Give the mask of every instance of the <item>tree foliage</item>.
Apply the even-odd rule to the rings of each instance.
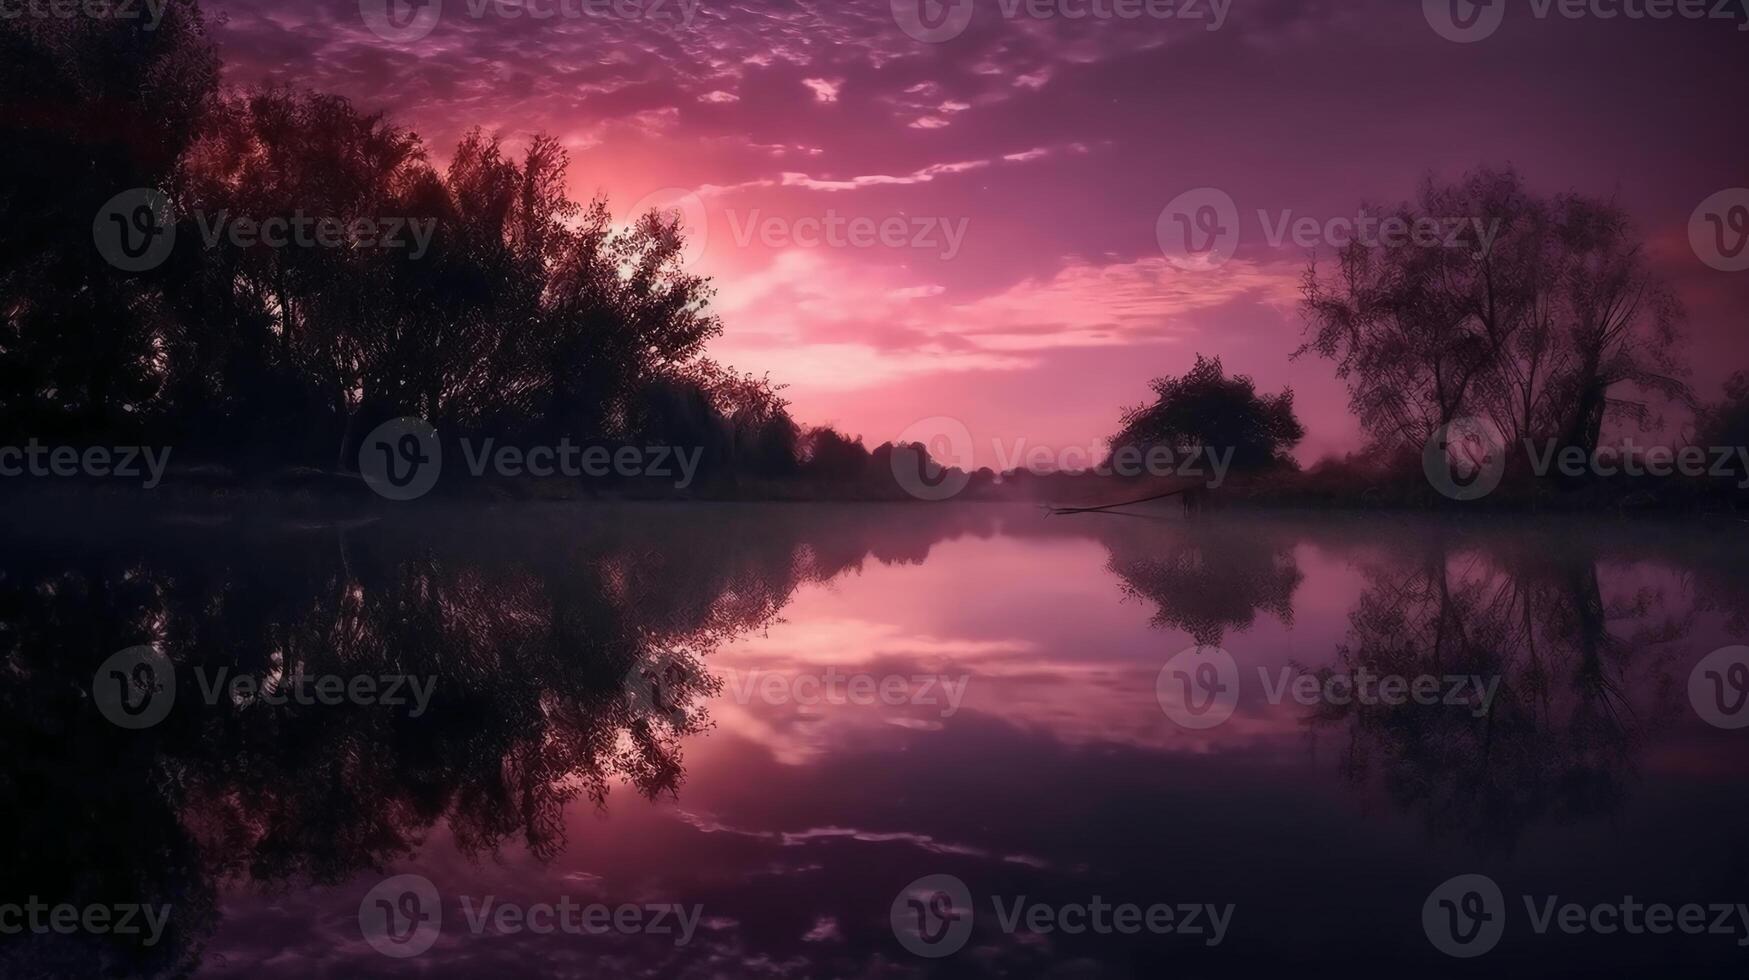
[[[1306,433],[1295,414],[1291,388],[1274,395],[1258,395],[1253,379],[1243,375],[1228,377],[1220,359],[1197,355],[1194,366],[1181,377],[1163,376],[1150,383],[1157,397],[1154,403],[1126,409],[1122,417],[1120,431],[1110,440],[1113,453],[1132,447],[1144,453],[1156,447],[1164,447],[1180,458],[1199,450],[1233,453],[1230,465],[1241,470],[1293,465],[1291,453]]]
[[[1545,198],[1530,192],[1516,171],[1480,169],[1451,184],[1427,179],[1416,202],[1400,205],[1389,213],[1408,222],[1431,220],[1454,232],[1438,244],[1354,242],[1339,252],[1334,270],[1308,269],[1302,286],[1309,338],[1299,351],[1331,359],[1349,386],[1352,405],[1369,436],[1383,449],[1419,448],[1440,428],[1462,415],[1485,419],[1508,441],[1553,438],[1588,451],[1596,448],[1606,419],[1653,425],[1656,398],[1688,399],[1677,355],[1682,311],[1669,287],[1653,272],[1626,212],[1614,202],[1569,193]]]
[[[413,414],[444,431],[544,440],[632,441],[657,422],[678,433],[684,417],[718,464],[735,466],[744,452],[766,471],[795,464],[798,433],[769,383],[737,375],[701,358],[706,343],[720,332],[709,281],[685,267],[686,234],[677,216],[651,212],[619,226],[601,199],[582,205],[566,196],[567,154],[555,139],[537,135],[518,156],[478,129],[462,139],[442,173],[433,167],[418,135],[335,96],[278,88],[230,94],[218,87],[218,64],[194,4],[177,0],[155,32],[108,19],[9,18],[0,30],[3,166],[0,217],[8,228],[0,260],[0,419],[9,436],[170,441],[192,458],[348,466],[361,436],[381,420]],[[92,244],[93,219],[112,196],[137,188],[161,189],[175,218],[173,251],[163,265],[135,275],[111,268]],[[230,234],[239,224],[276,222],[369,223],[401,244],[287,245]]]

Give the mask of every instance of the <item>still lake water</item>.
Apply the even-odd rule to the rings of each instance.
[[[84,929],[0,934],[0,975],[270,977],[661,976],[1743,976],[1748,967],[1749,729],[1728,729],[1744,680],[1712,652],[1749,641],[1749,570],[1742,522],[1672,525],[1577,520],[1449,522],[1398,516],[1048,517],[1018,506],[670,506],[411,511],[348,526],[190,517],[8,520],[0,563],[0,903],[169,907],[156,943]],[[1537,929],[1547,903],[1616,908],[1730,904],[1718,933]],[[116,652],[146,644],[163,654],[175,701],[153,724],[123,728],[102,695]],[[281,684],[299,674],[374,685],[336,703],[268,703],[226,686],[238,677]],[[1346,698],[1323,681],[1368,675],[1440,678],[1430,704]],[[1448,956],[1434,945],[1442,925],[1485,947],[1474,959]],[[1497,883],[1500,902],[1467,887],[1434,892],[1466,873]]]

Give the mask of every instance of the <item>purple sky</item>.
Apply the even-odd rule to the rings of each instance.
[[[1749,273],[1711,269],[1690,245],[1690,216],[1714,193],[1749,186],[1749,143],[1741,100],[1749,88],[1749,32],[1738,0],[1729,20],[1576,16],[1513,2],[1490,37],[1459,44],[1433,29],[1446,0],[1246,0],[1179,2],[1131,0],[969,0],[970,23],[954,38],[929,44],[907,35],[888,0],[771,3],[617,0],[622,18],[606,0],[515,0],[553,17],[505,16],[512,4],[441,0],[442,16],[421,40],[386,41],[368,28],[358,0],[208,0],[230,83],[285,82],[341,93],[419,130],[439,164],[464,130],[477,124],[517,145],[544,130],[569,147],[574,195],[607,194],[615,212],[690,191],[689,219],[706,230],[698,267],[716,278],[726,333],[712,348],[717,358],[787,383],[796,415],[885,442],[921,416],[952,415],[969,425],[986,465],[991,441],[1084,447],[1113,432],[1119,407],[1145,399],[1149,377],[1182,371],[1200,350],[1271,389],[1292,384],[1309,431],[1302,458],[1355,447],[1357,432],[1328,362],[1288,359],[1301,339],[1296,287],[1309,253],[1291,241],[1275,247],[1258,212],[1329,220],[1409,197],[1425,172],[1454,175],[1480,164],[1516,165],[1536,189],[1613,195],[1635,214],[1655,261],[1689,306],[1692,379],[1709,398],[1732,371],[1749,367],[1742,312],[1749,308]],[[1216,269],[1180,269],[1163,255],[1155,225],[1169,201],[1201,186],[1230,194],[1240,214],[1237,254]],[[886,240],[856,244],[851,224],[816,244],[808,221],[886,222]],[[1111,12],[1115,3],[1141,17],[1032,17],[1028,10]]]

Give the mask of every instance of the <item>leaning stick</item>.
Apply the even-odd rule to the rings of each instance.
[[[1134,500],[1092,507],[1066,508],[1051,507],[1049,511],[1049,515],[1067,515],[1102,512],[1154,501],[1178,495],[1194,488],[1194,483],[1175,490]]]

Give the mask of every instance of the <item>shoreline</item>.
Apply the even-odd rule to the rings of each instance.
[[[282,510],[290,514],[378,515],[413,510],[536,505],[714,504],[902,506],[977,505],[1057,507],[1107,513],[1194,516],[1226,513],[1399,514],[1447,517],[1565,515],[1623,518],[1727,519],[1749,522],[1749,491],[1675,478],[1625,480],[1561,489],[1551,481],[1527,486],[1508,484],[1486,498],[1464,501],[1446,498],[1424,481],[1382,475],[1360,487],[1338,486],[1312,472],[1237,478],[1218,488],[1182,487],[1183,495],[1137,502],[1139,496],[1173,489],[1170,485],[1099,477],[1032,474],[1009,478],[1007,485],[984,482],[940,502],[915,498],[893,481],[831,483],[797,480],[704,481],[682,491],[662,483],[625,481],[594,485],[566,479],[461,481],[415,500],[395,501],[376,495],[359,474],[301,468],[249,478],[207,467],[168,472],[161,484],[149,489],[131,482],[85,478],[0,480],[0,499],[35,508],[77,510],[89,505],[160,511],[215,507],[223,511]]]

